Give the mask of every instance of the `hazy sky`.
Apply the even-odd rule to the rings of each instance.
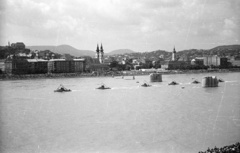
[[[95,50],[97,43],[102,43],[106,53],[116,49],[124,49],[126,48],[141,52],[146,51],[152,51],[160,49],[171,51],[175,45],[177,51],[179,50],[195,48],[200,49],[208,49],[219,45],[236,44],[240,44],[240,0],[0,0],[0,45],[7,45],[8,41],[12,43],[17,42],[24,42],[26,46],[39,45],[56,45],[67,44],[79,49]]]

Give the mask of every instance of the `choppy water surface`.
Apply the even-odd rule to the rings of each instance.
[[[134,81],[130,76],[123,79],[119,77],[111,78],[78,78],[48,79],[0,81],[0,108],[1,114],[0,123],[0,152],[46,153],[79,152],[127,152],[131,153],[136,152],[161,152],[165,153],[172,152],[196,152],[215,146],[220,147],[240,141],[240,73],[217,73],[215,74],[187,74],[163,75],[163,82],[159,83],[150,83],[154,86],[146,88],[139,86],[145,81],[149,81],[149,76],[137,76]],[[214,75],[225,80],[225,83],[219,83],[219,87],[215,88],[202,88],[200,84],[190,84],[193,78],[197,79],[201,82],[202,76]],[[73,90],[72,92],[64,93],[53,93],[60,83]],[[95,90],[102,82],[111,87],[111,90]],[[173,80],[182,83],[176,86],[168,86],[167,84]]]

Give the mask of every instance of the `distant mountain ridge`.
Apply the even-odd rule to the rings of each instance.
[[[60,54],[69,54],[77,57],[80,56],[89,56],[94,57],[96,53],[94,52],[96,51],[86,50],[80,50],[73,47],[69,45],[61,45],[57,46],[28,46],[25,48],[29,48],[31,50],[40,50],[38,51],[50,50],[52,52]],[[114,50],[108,53],[105,53],[105,55],[114,55],[121,54],[132,53],[136,52],[129,49],[117,49],[119,50]]]
[[[220,51],[225,50],[227,49],[228,50],[233,50],[240,49],[240,45],[221,45],[223,46],[218,46],[211,49],[210,48],[210,52],[212,50],[222,50]]]
[[[230,55],[235,55],[240,54],[240,45],[221,45],[223,46],[218,46],[211,49],[193,49],[185,50],[177,52],[178,53],[180,54],[178,55],[190,55],[197,54],[198,56],[211,55],[217,55],[221,56]]]
[[[211,49],[192,49],[177,51],[177,56],[187,56],[192,57],[208,55],[217,55],[221,56],[230,55],[240,55],[240,45],[221,45],[223,46],[218,46]],[[69,45],[60,45],[58,46],[29,46],[25,47],[28,48],[32,50],[40,50],[38,51],[45,50],[49,50],[55,53],[62,54],[69,54],[77,57],[82,56],[89,56],[94,57],[96,53],[94,52],[96,51],[86,50],[80,50],[73,47]],[[105,55],[111,56],[116,55],[121,55],[128,54],[131,56],[139,58],[142,57],[151,58],[156,57],[163,56],[166,58],[171,58],[172,51],[159,50],[148,52],[136,52],[132,50],[128,49],[117,49],[119,50],[114,50],[108,53],[105,52]]]
[[[192,58],[205,56],[210,55],[227,56],[239,56],[240,54],[240,45],[225,45],[223,46],[218,46],[211,49],[192,49],[177,51],[177,53],[176,53],[178,57],[189,57],[190,59]],[[171,52],[162,50],[154,50],[156,51],[146,52],[136,52],[128,54],[128,55],[132,57],[139,58],[153,59],[155,58],[164,57],[164,59],[171,59],[172,54],[172,50]]]
[[[135,51],[128,49],[117,49],[119,50],[114,50],[108,53],[105,54],[109,55],[113,55],[122,54],[135,53]]]
[[[69,45],[60,45],[58,46],[28,46],[25,48],[29,48],[31,50],[37,50],[41,51],[46,50],[50,50],[52,52],[60,54],[69,54],[77,57],[82,56],[94,56],[95,54],[95,52],[90,50],[80,50],[73,47]]]

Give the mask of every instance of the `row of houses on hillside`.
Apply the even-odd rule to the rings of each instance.
[[[178,69],[185,68],[189,66],[195,65],[199,66],[214,67],[219,67],[226,68],[230,66],[240,66],[240,57],[239,59],[235,58],[222,57],[215,55],[211,55],[200,57],[196,57],[192,59],[186,56],[177,57],[177,53],[174,46],[174,48],[172,52],[172,57],[166,60],[166,58],[164,61],[164,57],[160,58],[156,57],[153,57],[149,59],[141,58],[133,58],[131,59],[127,56],[119,58],[122,60],[118,63],[120,64],[125,64],[131,62],[131,64],[136,68],[134,69],[138,69],[148,61],[148,62],[151,61],[153,66],[157,64],[156,63],[160,62],[160,67],[163,69]]]

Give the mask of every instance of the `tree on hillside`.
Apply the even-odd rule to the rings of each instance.
[[[110,64],[110,68],[115,68],[119,66],[117,65],[119,65],[117,61],[112,61]]]

